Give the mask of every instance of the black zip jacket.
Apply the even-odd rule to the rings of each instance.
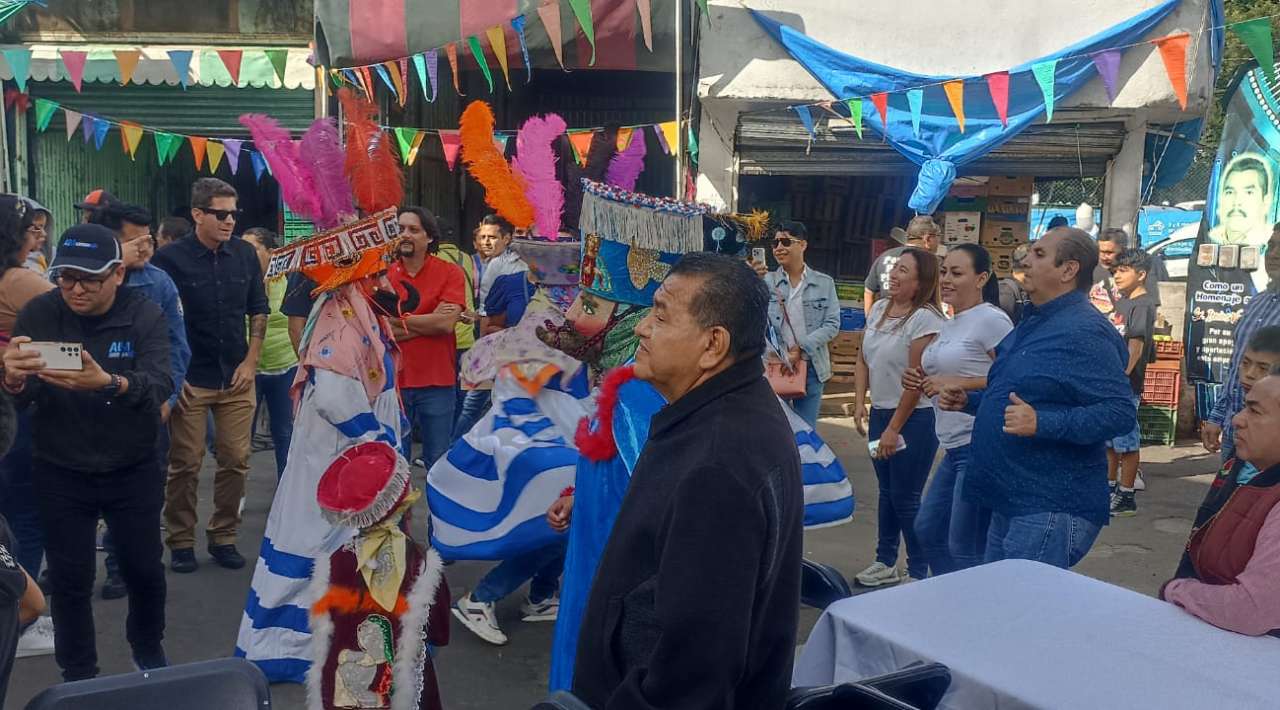
[[[16,400],[19,407],[33,406],[33,457],[69,469],[90,473],[103,473],[133,466],[155,455],[160,408],[173,391],[167,326],[161,309],[139,292],[122,286],[111,309],[101,317],[80,317],[67,306],[57,288],[30,301],[19,314],[12,335],[29,337],[34,341],[78,342],[106,372],[122,376],[129,381],[127,393],[111,399],[99,392],[77,392],[54,386],[32,377]]]
[[[693,709],[780,710],[786,703],[797,631],[803,531],[803,497],[800,462],[790,425],[764,375],[761,357],[749,357],[712,378],[657,413],[596,574],[579,636],[573,692],[595,710]]]

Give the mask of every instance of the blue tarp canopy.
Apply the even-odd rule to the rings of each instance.
[[[1031,70],[1033,65],[1058,59],[1053,94],[1058,104],[1098,74],[1089,54],[1134,44],[1142,39],[1179,4],[1179,0],[1169,0],[1080,42],[1009,69],[1008,126],[1002,126],[983,77],[959,77],[916,74],[872,62],[833,49],[752,9],[754,19],[837,99],[868,98],[880,92],[889,92],[887,142],[911,161],[921,166],[917,186],[908,204],[919,213],[931,213],[946,194],[956,175],[956,168],[974,160],[997,147],[1045,115],[1045,98]],[[940,83],[957,78],[964,78],[965,134],[961,132]],[[924,87],[918,137],[915,132],[905,90]],[[864,102],[865,126],[879,134],[883,123],[870,101]]]

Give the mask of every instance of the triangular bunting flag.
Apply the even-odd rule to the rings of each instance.
[[[25,48],[17,48],[13,49],[4,49],[3,55],[11,70],[14,79],[21,93],[27,93],[27,82],[30,75],[30,69],[32,50]]]
[[[994,72],[984,76],[994,106],[1003,126],[1007,128],[1009,81],[1009,72]]]
[[[511,20],[512,27],[515,29],[520,46],[523,60],[526,70],[526,83],[530,83],[532,76],[532,69],[526,39],[525,32],[527,20],[524,15],[520,15]]]
[[[569,131],[568,136],[576,160],[580,166],[585,166],[586,158],[595,132],[589,129],[578,131]]]
[[[457,42],[446,45],[446,53],[452,71],[453,83],[456,92],[460,95],[464,95],[460,89],[460,80],[459,75]]]
[[[78,112],[64,109],[64,116],[66,123],[66,135],[68,142],[76,131],[81,122],[82,114]]]
[[[438,131],[441,140],[443,153],[449,170],[453,172],[456,163],[460,147],[460,138],[459,131],[455,130],[446,130],[442,129]]]
[[[217,53],[228,72],[232,80],[232,86],[238,86],[242,59],[242,50],[217,50]]]
[[[668,121],[657,125],[656,129],[660,132],[667,154],[674,154],[678,144],[678,125],[676,121]]]
[[[83,115],[83,119],[81,123],[82,140],[86,145],[96,133],[96,119],[90,115]]]
[[[907,90],[907,95],[913,130],[913,134],[916,138],[920,138],[920,125],[922,116],[923,94],[923,89],[918,88]],[[961,122],[961,132],[963,132],[963,122]]]
[[[169,50],[167,53],[180,84],[184,90],[188,88],[190,77],[190,66],[193,56],[193,51],[189,50]]]
[[[143,129],[140,125],[129,122],[121,122],[120,126],[122,141],[125,150],[129,155],[131,159],[135,159],[137,150],[143,133]]]
[[[636,0],[637,9],[640,15],[641,26],[643,38],[646,48],[653,53],[653,36],[651,12],[651,0]]]
[[[1111,49],[1093,53],[1090,57],[1101,77],[1110,102],[1114,103],[1116,96],[1116,82],[1122,55],[1120,50]]]
[[[93,124],[95,149],[101,150],[104,145],[111,126],[109,122],[100,118],[96,118]]]
[[[505,156],[510,136],[509,134],[495,133],[494,138],[495,145],[500,153],[501,153]]]
[[[487,59],[478,39],[474,34],[467,38],[468,45],[482,72],[485,78],[491,93],[494,91],[494,83],[492,74],[487,62]]]
[[[505,79],[508,91],[512,90],[509,74],[509,60],[507,54],[505,32],[503,28],[499,25],[487,29],[486,34],[490,47],[497,59]]]
[[[131,82],[142,53],[138,50],[114,50],[114,54],[118,64],[119,74],[119,80],[121,85],[127,85]]]
[[[224,139],[222,143],[225,150],[228,166],[232,175],[237,174],[241,149],[244,141],[236,139]]]
[[[156,148],[157,164],[163,167],[169,156],[170,144],[179,138],[175,134],[157,131],[152,134]]]
[[[630,127],[618,128],[617,139],[617,151],[620,153],[626,150],[630,145],[632,139],[635,134],[635,129]]]
[[[694,165],[698,165],[699,153],[699,147],[696,135],[691,125],[689,125],[687,133],[687,150]]]
[[[594,25],[590,0],[568,0],[572,10],[582,29],[584,35],[591,47],[592,53],[590,60],[588,64],[594,67],[596,60],[596,53]]]
[[[853,126],[859,139],[863,138],[863,106],[862,99],[855,98],[846,100],[846,104],[850,112],[849,121]]]
[[[170,142],[168,152],[165,161],[166,163],[170,162],[175,158],[183,143],[183,137],[175,134],[174,139]]]
[[[1055,102],[1054,87],[1056,75],[1057,58],[1033,65],[1032,70],[1043,95],[1046,109],[1046,122],[1051,121]]]
[[[224,145],[216,140],[209,140],[206,148],[209,160],[209,164],[211,173],[216,173],[222,161],[225,151]]]
[[[964,87],[964,83],[962,79],[955,79],[944,82],[943,87],[950,106],[955,116],[961,133],[965,133]]]
[[[41,98],[35,98],[35,104],[36,124],[37,130],[41,132],[45,131],[48,127],[52,117],[58,107],[57,103]]]
[[[407,88],[397,63],[388,61],[385,65],[393,83],[398,103],[401,107],[405,106],[407,98]]]
[[[82,51],[60,50],[60,55],[67,73],[68,78],[71,82],[77,93],[81,93],[84,70],[87,58],[87,52]]]
[[[707,16],[709,23],[710,21],[710,17],[707,0],[698,0],[698,5],[701,10],[702,14]]]
[[[370,69],[366,65],[358,68],[357,74],[361,81],[361,86],[366,96],[373,100],[374,94],[374,85]]]
[[[399,75],[403,89],[403,96],[407,101],[411,80],[409,70],[409,61],[407,57],[402,57],[397,60],[398,77]],[[404,107],[404,102],[402,100],[401,107]]]
[[[412,159],[416,159],[416,151],[422,140],[422,131],[416,129],[404,127],[396,127],[394,131],[402,157],[402,162],[408,165],[412,165]]]
[[[207,138],[195,136],[189,136],[188,140],[192,148],[195,166],[197,172],[203,168],[206,152]]]
[[[558,62],[562,69],[568,71],[565,65],[563,57],[563,44],[559,0],[543,0],[537,9],[538,14],[548,35],[549,40]]]
[[[887,135],[887,124],[888,94],[884,92],[872,94],[871,99],[881,118],[883,133]]]
[[[429,87],[426,65],[426,59],[425,54],[418,54],[413,56],[414,65],[424,97],[426,97],[429,102],[433,102],[435,98],[435,82],[431,79]],[[432,50],[434,60],[434,54],[435,50]]]
[[[1151,41],[1158,47],[1170,82],[1178,99],[1180,107],[1185,111],[1188,101],[1188,92],[1186,78],[1186,54],[1190,35],[1186,33],[1180,33]]]
[[[1261,17],[1232,25],[1228,25],[1248,48],[1253,56],[1262,68],[1269,82],[1274,82],[1274,71],[1275,67],[1274,46],[1270,17]]]
[[[283,86],[287,68],[288,54],[288,49],[266,49],[264,51],[273,68],[275,75]]]
[[[399,96],[396,86],[392,81],[389,75],[386,65],[380,64],[374,67],[375,70],[384,83],[392,92],[398,100]],[[389,66],[390,62],[387,63]]]
[[[253,151],[249,153],[256,180],[260,182],[267,167],[266,161],[260,152]]]
[[[666,133],[663,129],[662,125],[658,124],[654,124],[652,127],[656,137],[665,154],[669,156],[672,152],[670,144],[667,142]]]
[[[810,107],[801,105],[803,106],[793,106],[792,109],[796,112],[808,135],[808,141],[810,145],[815,137],[815,130],[814,123]]]

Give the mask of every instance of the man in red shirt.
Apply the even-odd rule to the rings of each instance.
[[[400,320],[392,323],[392,330],[402,352],[402,369],[399,381],[402,399],[410,421],[418,426],[423,446],[421,459],[413,462],[428,467],[448,450],[455,413],[456,355],[455,326],[463,311],[466,295],[463,270],[433,255],[441,235],[437,221],[429,211],[420,207],[403,207],[399,214],[399,225],[405,240],[400,243],[400,260],[389,268],[388,277],[403,299],[411,287],[420,296],[417,308]],[[407,455],[411,453],[412,447],[410,439],[404,447]]]

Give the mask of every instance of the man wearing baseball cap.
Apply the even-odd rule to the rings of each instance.
[[[163,478],[155,453],[161,406],[172,392],[168,332],[162,310],[139,292],[120,288],[126,275],[119,244],[113,232],[99,225],[85,224],[66,230],[49,271],[59,288],[31,300],[18,315],[12,338],[3,356],[3,387],[22,408],[34,406],[32,418],[35,501],[43,523],[53,600],[56,658],[66,681],[96,677],[98,669],[91,597],[96,561],[95,538],[98,517],[104,518],[112,534],[129,598],[128,637],[135,666],[144,670],[168,665],[162,647],[166,586],[161,559],[160,520]],[[60,362],[69,354],[73,362]]]
[[[118,200],[110,193],[104,189],[98,188],[89,192],[81,202],[76,204],[75,207],[82,211],[81,219],[81,223],[89,223],[94,212],[110,205],[118,203]]]

